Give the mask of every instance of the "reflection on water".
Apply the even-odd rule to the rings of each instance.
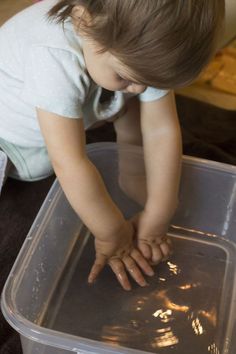
[[[175,275],[177,275],[181,271],[176,264],[170,263],[172,262],[168,261],[167,264],[169,267],[170,272],[171,272]]]
[[[173,333],[171,330],[172,329],[163,329],[162,333],[159,335],[153,338],[152,342],[151,343],[152,348],[157,349],[157,348],[161,348],[171,346],[178,344],[179,340]]]
[[[200,310],[199,313],[201,315],[206,318],[207,318],[208,322],[209,321],[215,328],[217,324],[217,316],[216,309],[215,307],[213,308],[208,312],[204,310]]]
[[[125,345],[139,341],[145,343],[149,340],[146,350],[150,349],[150,347],[154,349],[171,347],[173,349],[181,341],[184,336],[183,332],[179,333],[179,324],[184,331],[190,340],[190,336],[208,336],[216,325],[216,309],[214,306],[208,310],[204,309],[195,310],[190,306],[175,303],[171,298],[171,293],[167,290],[156,291],[152,292],[149,296],[139,296],[130,301],[123,310],[123,314],[127,311],[134,316],[127,322],[126,320],[118,326],[117,325],[103,326],[101,336],[103,341],[111,343],[116,346],[119,345]],[[188,292],[197,288],[199,284],[185,284],[177,286],[183,292]],[[217,354],[217,347],[215,343],[206,346],[207,351],[213,354]],[[153,313],[154,304],[159,305]],[[173,267],[168,264],[170,273]],[[178,269],[177,264],[174,269]],[[191,341],[194,342],[192,337]]]
[[[222,295],[225,264],[222,260],[225,256],[223,251],[196,242],[184,243],[180,240],[175,240],[175,246],[176,252],[170,260],[157,266],[155,276],[149,279],[150,285],[144,289],[133,284],[132,292],[126,292],[121,289],[110,270],[106,269],[94,286],[87,286],[87,274],[92,261],[91,248],[87,250],[78,263],[66,292],[64,286],[67,282],[62,280],[53,300],[54,305],[47,314],[44,325],[57,330],[110,344],[114,347],[126,347],[153,353],[173,354],[220,354],[218,343],[219,319],[219,308]],[[62,290],[65,294],[60,304],[56,303]],[[53,308],[61,310],[53,313]],[[211,276],[217,273],[217,277]]]
[[[192,322],[192,327],[194,331],[195,334],[198,335],[202,335],[204,331],[204,329],[201,323],[199,318],[197,316]]]
[[[153,314],[154,317],[160,317],[163,321],[164,322],[168,322],[169,320],[169,316],[173,315],[172,314],[172,310],[168,309],[165,311],[164,311],[161,309],[158,310],[154,313]]]
[[[220,354],[220,352],[216,344],[217,343],[214,343],[208,346],[208,350],[209,354]]]
[[[199,286],[201,284],[186,284],[179,286],[179,289],[184,290],[188,290],[195,287]]]
[[[146,320],[145,323],[134,319],[129,322],[119,326],[113,325],[102,327],[102,336],[103,341],[111,343],[114,345],[124,345],[134,343],[138,340],[144,343],[149,339],[148,349],[151,347],[155,349],[159,348],[170,347],[172,348],[178,344],[181,339],[178,335],[174,325],[172,329],[172,322],[176,321],[178,316],[173,310],[164,308],[166,309],[159,309],[151,315],[159,320],[156,324],[150,320]],[[198,336],[203,335],[208,329],[207,322],[204,328],[198,313],[190,322],[194,335]],[[216,345],[210,345],[211,350],[210,353],[213,354],[215,349],[215,354],[217,353],[216,349],[217,349]],[[182,312],[182,307],[176,304],[175,309],[179,308]],[[144,325],[149,324],[147,330]],[[138,305],[137,311],[141,310]],[[185,334],[189,336],[188,330]],[[165,301],[171,303],[168,299]],[[181,337],[184,335],[181,332]],[[193,317],[193,315],[188,317]]]

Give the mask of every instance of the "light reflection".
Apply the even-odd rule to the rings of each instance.
[[[142,297],[144,298],[140,298],[137,302],[139,305],[144,304],[147,299],[148,298]]]
[[[217,313],[216,308],[213,308],[209,311],[202,310],[198,311],[198,313],[208,320],[215,328],[217,324]]]
[[[169,267],[170,272],[171,272],[176,275],[181,272],[180,271],[180,270],[177,265],[172,263],[169,261],[167,263]]]
[[[192,321],[192,327],[194,331],[195,334],[198,335],[202,335],[204,333],[204,329],[198,317]]]
[[[167,294],[166,296],[167,290],[159,290],[161,291],[156,291],[158,292],[154,293],[154,296],[158,299],[165,300],[167,296]]]
[[[190,283],[188,284],[184,284],[186,285],[179,286],[179,289],[184,290],[188,290],[193,288],[197,288],[200,284],[201,283],[192,283],[194,284]]]
[[[139,331],[135,328],[128,326],[111,325],[109,326],[103,326],[102,330],[102,334],[101,339],[106,342],[113,343],[111,344],[117,346],[121,343],[126,343],[134,341],[136,341],[138,336],[140,336],[140,331]]]
[[[161,281],[164,281],[162,282],[166,281],[166,279],[161,277],[157,278]]]
[[[192,312],[188,315],[188,319],[193,319],[194,317],[194,312]]]
[[[130,321],[132,326],[135,328],[138,328],[139,326],[139,325],[138,321],[133,319],[133,320]]]
[[[101,337],[104,342],[112,342],[112,344],[118,346],[120,341],[120,337],[118,336],[106,335],[102,335]]]
[[[157,348],[161,348],[175,345],[179,343],[179,341],[178,337],[174,335],[174,334],[170,329],[169,331],[169,326],[168,329],[163,329],[164,331],[164,333],[159,336],[154,338],[151,343],[152,348],[156,349]]]
[[[208,346],[208,352],[211,354],[220,354],[220,352],[216,344],[214,343]]]
[[[201,235],[204,235],[212,237],[218,237],[217,235],[212,233],[204,232],[197,230],[184,227],[175,225],[171,225],[172,228],[174,229],[181,230],[189,232],[194,233]]]
[[[171,301],[170,300],[166,294],[167,291],[165,290],[160,290],[156,295],[157,298],[162,300],[163,302],[163,306],[164,306],[169,309],[181,312],[188,312],[190,309],[190,307],[186,305],[179,305]]]
[[[168,316],[171,316],[172,314],[172,310],[168,309],[165,311],[161,309],[160,309],[155,312],[153,314],[154,317],[158,317],[165,321],[168,320]]]
[[[180,305],[176,304],[172,302],[167,299],[166,300],[167,306],[171,309],[176,311],[183,312],[188,312],[190,308],[188,307],[190,306]]]
[[[161,328],[156,330],[157,333],[164,333],[168,331],[171,331],[171,327],[167,327],[165,328]]]
[[[149,350],[152,348],[158,350],[169,347],[177,345],[182,341],[182,333],[179,339],[175,332],[176,322],[183,319],[187,321],[187,333],[193,337],[197,341],[206,341],[208,330],[208,322],[212,325],[216,326],[217,322],[217,310],[211,303],[211,308],[204,308],[205,306],[192,307],[185,296],[190,292],[194,292],[196,288],[201,287],[201,283],[197,280],[196,282],[186,281],[174,282],[174,291],[177,291],[178,298],[176,295],[174,300],[172,289],[160,289],[151,291],[150,296],[142,296],[138,295],[130,301],[126,303],[123,309],[128,312],[133,311],[133,318],[128,321],[120,323],[120,326],[108,326],[103,328],[103,340],[114,345],[128,345],[135,347],[137,339],[141,336],[143,341]],[[176,275],[180,272],[180,267],[172,262],[167,262],[169,271]],[[207,341],[206,346],[209,354],[220,354],[217,347],[213,344],[208,346],[210,341]],[[165,277],[160,277],[158,281],[166,281]]]
[[[123,312],[124,310],[129,312],[131,311],[134,312],[143,310],[144,306],[149,302],[149,298],[145,296],[140,296],[133,299],[132,298],[132,302],[130,302],[123,307]]]
[[[141,311],[142,309],[142,305],[144,305],[146,300],[147,299],[142,299],[144,298],[140,299],[137,301],[137,304],[136,311]]]

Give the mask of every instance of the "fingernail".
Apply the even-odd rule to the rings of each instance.
[[[88,283],[91,284],[95,282],[95,278],[92,277],[94,276],[89,276],[88,279]]]
[[[151,271],[148,271],[147,275],[148,273],[148,276],[154,276],[154,274],[155,274],[153,270],[149,270]]]
[[[124,289],[127,291],[131,291],[132,288],[130,287],[125,287]]]
[[[140,286],[145,287],[149,286],[149,283],[146,282],[144,283]]]

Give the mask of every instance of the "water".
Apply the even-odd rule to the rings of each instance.
[[[170,260],[157,266],[154,277],[148,278],[149,286],[145,288],[141,288],[132,282],[133,289],[130,293],[122,290],[108,266],[103,272],[95,284],[91,286],[87,284],[87,277],[94,258],[93,240],[90,236],[82,253],[80,249],[76,247],[55,291],[42,325],[66,333],[107,343],[112,345],[137,349],[153,353],[174,354],[219,354],[226,326],[223,322],[223,305],[229,301],[224,282],[227,262],[227,254],[223,249],[214,244],[202,242],[192,239],[173,237],[175,253]]]

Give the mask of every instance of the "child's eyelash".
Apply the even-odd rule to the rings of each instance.
[[[116,74],[117,79],[123,81],[129,81],[127,80],[119,75],[120,74]]]
[[[130,80],[126,79],[123,77],[122,78],[119,74],[115,74],[117,75],[117,79],[122,82],[129,84],[133,84],[132,83]]]

